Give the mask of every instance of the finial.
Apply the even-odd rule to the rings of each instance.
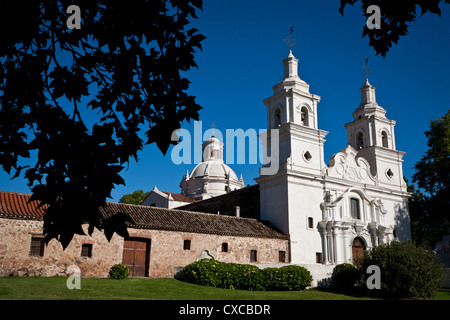
[[[214,133],[214,129],[217,127],[214,122],[213,120],[213,122],[210,126],[213,128],[212,131],[212,137],[215,137]]]
[[[361,65],[361,80],[364,86],[364,78],[366,81],[367,84],[368,82],[368,75],[370,74],[370,70],[368,64],[368,57],[365,57],[365,61],[364,65]]]
[[[285,40],[285,41],[289,47],[290,51],[292,51],[292,49],[295,44],[293,37],[294,27],[292,24],[290,27],[290,31],[289,35]]]

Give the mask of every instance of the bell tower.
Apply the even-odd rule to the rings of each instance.
[[[281,81],[273,87],[273,95],[263,101],[266,107],[267,115],[267,127],[269,135],[271,130],[275,129],[279,129],[279,161],[280,169],[284,168],[286,164],[293,166],[297,166],[301,169],[314,173],[319,174],[323,163],[323,149],[324,137],[328,132],[318,129],[317,112],[317,106],[320,101],[320,96],[310,93],[308,84],[298,76],[298,61],[290,50],[288,57],[282,61],[284,73]],[[267,146],[267,150],[271,150],[270,140]]]
[[[254,180],[260,185],[260,219],[268,221],[284,234],[289,235],[291,240],[291,263],[309,262],[315,264],[316,256],[309,251],[317,252],[321,251],[320,233],[311,231],[306,242],[303,238],[307,229],[313,230],[314,221],[319,221],[321,217],[321,210],[319,205],[323,198],[323,187],[321,183],[321,176],[325,167],[323,150],[325,137],[328,132],[318,129],[317,112],[317,107],[320,97],[309,92],[309,85],[298,76],[298,60],[290,50],[287,58],[283,60],[283,79],[273,87],[273,95],[263,101],[266,107],[267,117],[267,140],[265,144],[266,151],[279,153],[278,170],[270,174],[265,174],[261,167],[260,176]],[[278,142],[278,148],[271,148]]]
[[[385,115],[387,111],[377,103],[375,93],[375,87],[373,87],[366,78],[364,86],[360,89],[361,93],[361,102],[359,106],[353,113],[353,121],[346,124],[348,144],[357,150],[357,157],[363,157],[369,162],[372,175],[376,176],[380,185],[395,187],[406,188],[406,184],[403,179],[402,163],[405,152],[396,150],[394,128],[396,121],[387,119]]]

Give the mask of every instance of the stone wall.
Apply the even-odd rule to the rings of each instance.
[[[0,276],[45,276],[66,275],[67,268],[72,265],[78,266],[81,270],[81,277],[107,277],[111,266],[117,263],[122,263],[124,239],[115,233],[109,243],[102,232],[95,230],[92,237],[75,235],[68,247],[64,250],[59,242],[53,240],[45,247],[43,256],[30,256],[31,237],[36,236],[42,236],[43,221],[37,220],[5,219],[0,217]],[[130,228],[128,230],[131,237],[150,239],[150,246],[149,277],[173,277],[175,269],[196,261],[204,252],[220,261],[250,264],[250,250],[257,250],[257,264],[271,264],[279,262],[279,251],[285,251],[286,262],[288,262],[289,252],[289,241],[285,239],[277,239],[241,237],[219,235]],[[81,248],[83,244],[92,244],[92,254],[90,258],[81,256]],[[183,246],[184,240],[191,240],[190,250],[184,250]],[[228,252],[222,252],[222,243],[228,243]],[[87,234],[87,225],[84,230]]]
[[[285,251],[286,262],[288,262],[288,253],[289,247],[288,240],[276,239],[241,237],[218,235],[167,231],[139,229],[129,229],[130,236],[151,239],[150,261],[149,272],[149,277],[174,277],[174,269],[179,269],[201,258],[202,253],[206,250],[208,254],[218,261],[250,264],[250,250],[257,250],[257,264],[267,264],[278,263],[279,259],[279,251]],[[183,247],[184,240],[191,240],[190,250],[184,250]],[[222,252],[222,243],[228,243],[228,252]]]
[[[36,236],[42,236],[42,231],[43,221],[37,220],[4,219],[0,217],[0,276],[7,276],[11,275],[20,276],[45,276],[66,275],[67,268],[71,265],[76,265],[80,268],[82,277],[107,277],[109,270],[113,264],[120,263],[122,259],[123,243],[123,239],[115,234],[109,243],[103,233],[95,230],[92,237],[75,235],[68,247],[64,250],[59,242],[53,240],[45,247],[43,256],[30,256],[31,237]],[[82,244],[92,244],[92,258],[81,257],[81,248]]]

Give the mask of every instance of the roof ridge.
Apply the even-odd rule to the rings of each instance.
[[[33,194],[31,193],[26,193],[20,192],[10,191],[0,190],[0,193],[10,193],[20,195],[26,195],[30,196]]]
[[[290,237],[256,219],[252,218],[240,217],[193,211],[183,210],[175,208],[171,209],[106,201],[106,205],[98,207],[101,213],[104,218],[110,217],[121,212],[125,213],[131,217],[136,224],[128,226],[134,228],[138,228],[173,231],[236,236],[286,239]],[[13,192],[0,192],[0,217],[5,218],[30,220],[43,219],[44,213],[43,208],[37,208],[36,203],[26,201],[31,196]]]
[[[156,207],[145,205],[139,205],[124,203],[112,202],[108,201],[105,203],[109,204],[118,205],[124,205],[128,206],[137,207],[135,206],[146,208],[152,210],[159,210],[164,211],[173,212],[177,211],[185,213],[197,214],[210,216],[223,217],[241,219],[249,220],[253,220],[260,221],[254,218],[242,217],[238,217],[231,215],[223,215],[211,213],[201,212],[197,211],[185,210],[175,208],[169,209],[168,208]]]

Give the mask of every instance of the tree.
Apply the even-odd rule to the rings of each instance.
[[[119,203],[123,203],[130,204],[140,205],[150,192],[145,192],[142,190],[137,190],[133,192],[134,193],[124,195],[120,198]]]
[[[0,121],[0,164],[7,173],[17,177],[26,169],[24,175],[33,194],[30,200],[37,200],[48,206],[44,218],[44,234],[47,242],[54,238],[60,241],[64,248],[69,244],[74,234],[84,234],[81,224],[89,223],[88,233],[92,234],[94,228],[104,231],[109,239],[114,232],[127,236],[125,222],[130,220],[123,214],[105,220],[98,209],[105,203],[115,185],[125,184],[120,173],[132,157],[137,161],[139,152],[144,144],[155,143],[164,154],[171,144],[171,134],[185,120],[198,119],[199,106],[194,97],[186,93],[190,83],[182,74],[196,66],[194,54],[205,37],[194,28],[188,29],[189,19],[196,18],[196,9],[202,9],[202,0],[143,0],[123,1],[119,0],[77,1],[80,17],[68,9],[73,3],[67,0],[36,1],[32,0],[0,1]],[[37,158],[36,162],[24,166],[30,155],[34,151]],[[81,27],[71,29],[68,25]]]
[[[417,7],[421,8],[421,16],[428,12],[441,15],[439,4],[443,2],[449,4],[450,0],[365,0],[361,0],[363,15],[368,19],[374,11],[367,9],[371,6],[375,5],[380,8],[381,22],[380,28],[373,28],[363,27],[362,37],[369,36],[369,46],[373,47],[377,55],[381,54],[384,58],[394,42],[396,45],[401,36],[405,36],[408,32],[408,28],[415,20]],[[339,10],[342,15],[346,4],[352,5],[360,0],[342,0]]]
[[[427,139],[428,150],[414,166],[415,172],[412,178],[412,182],[417,183],[418,190],[412,189],[413,194],[410,201],[410,215],[412,227],[413,237],[419,244],[431,247],[445,234],[450,226],[450,116],[450,109],[444,117],[430,121],[430,130],[425,132]]]

